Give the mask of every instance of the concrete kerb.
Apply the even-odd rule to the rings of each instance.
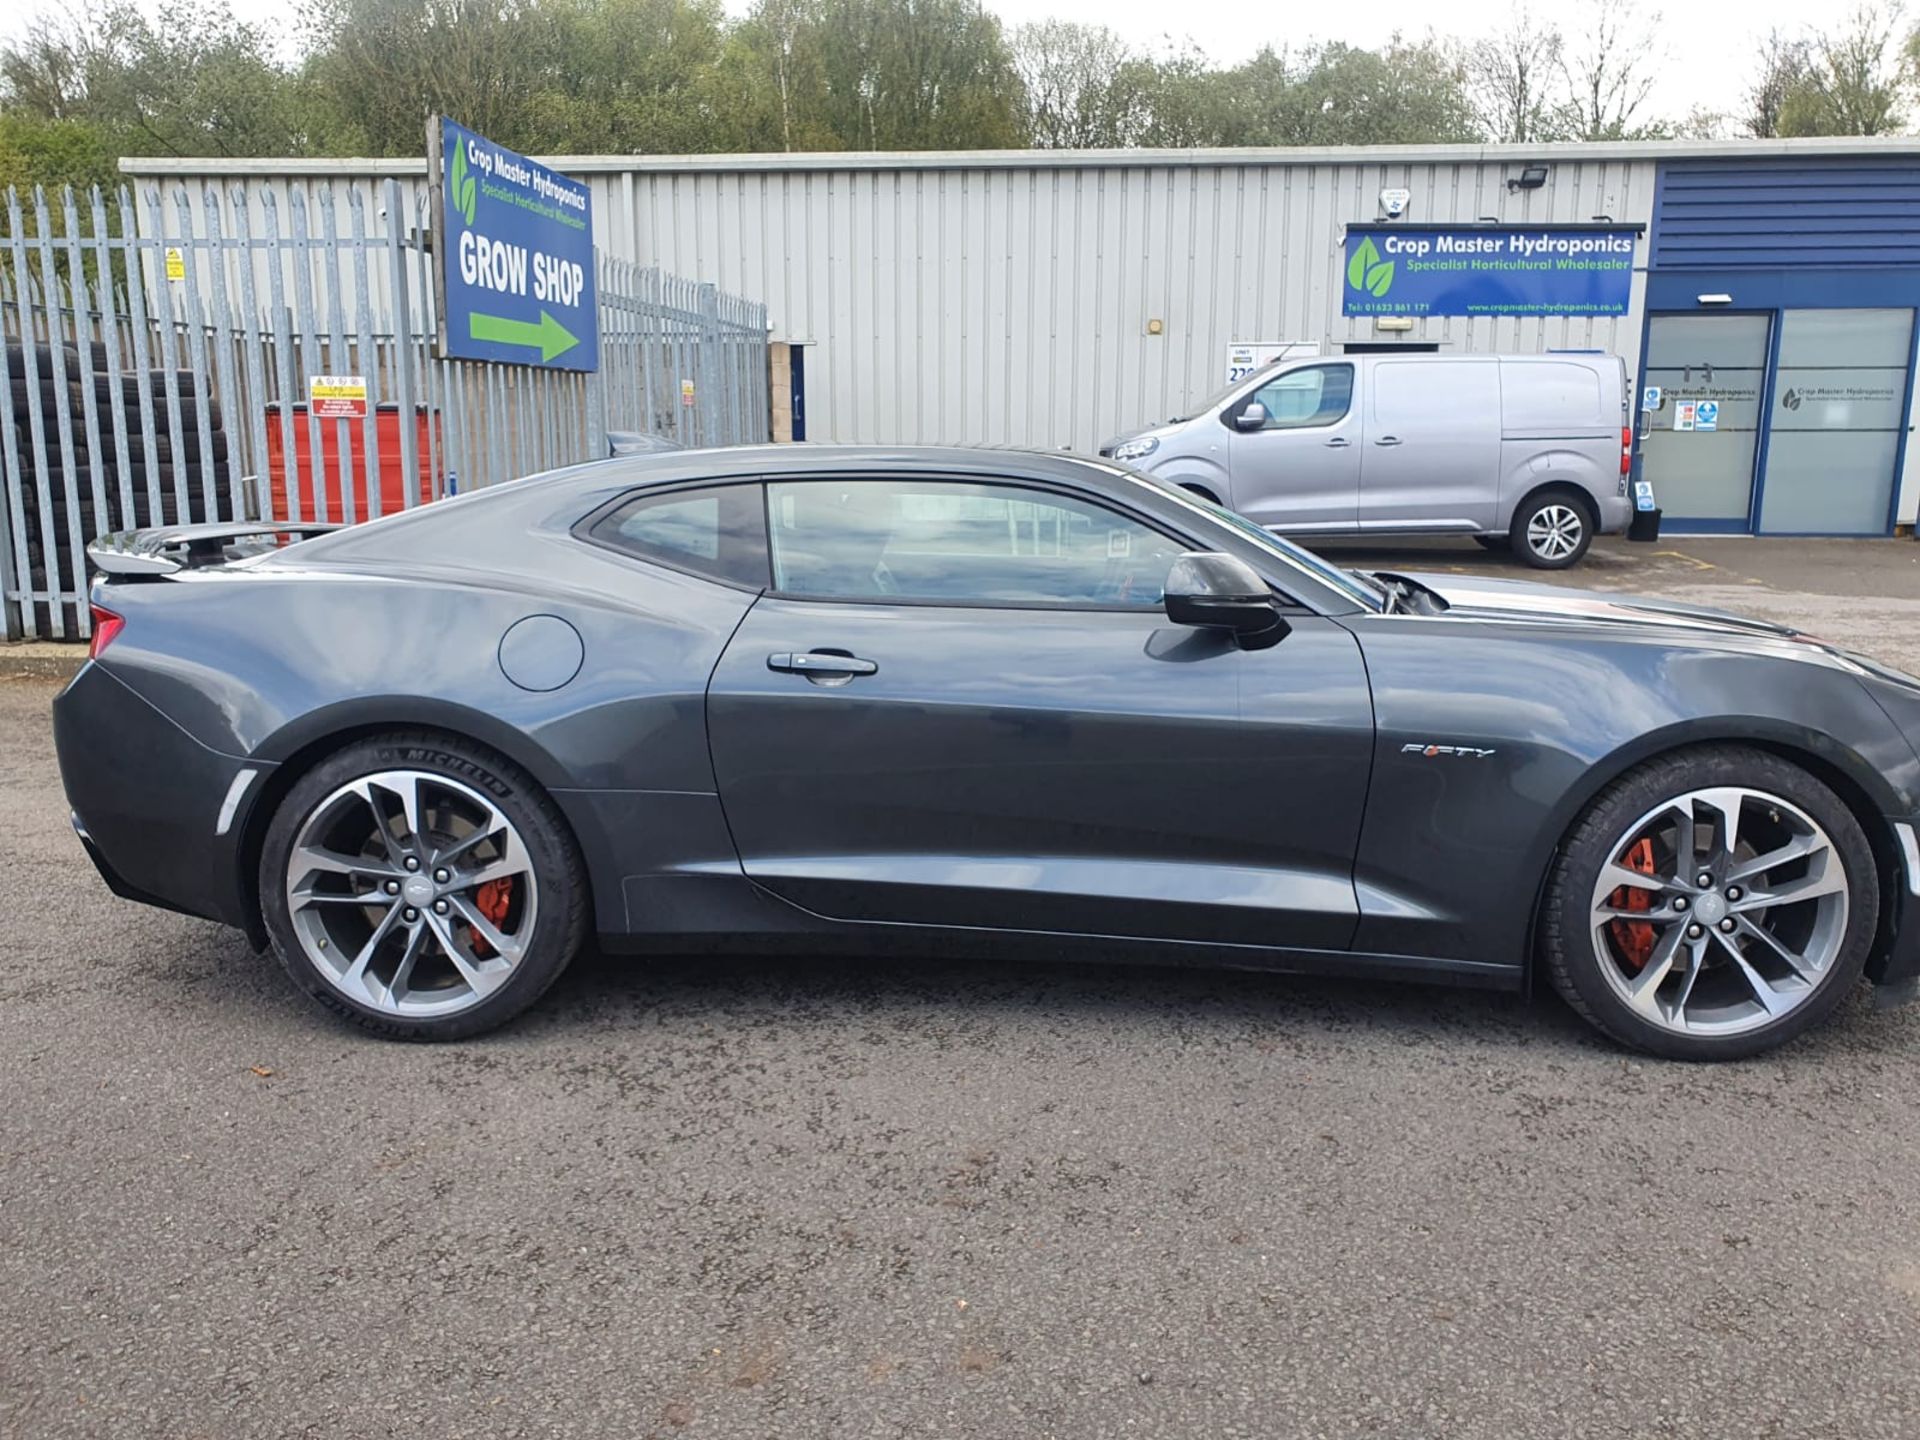
[[[88,650],[86,642],[0,642],[0,682],[20,680],[66,680],[71,678],[87,660]]]

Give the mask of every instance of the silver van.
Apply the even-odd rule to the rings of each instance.
[[[1659,523],[1649,490],[1630,498],[1631,421],[1625,364],[1618,356],[1596,353],[1486,356],[1422,354],[1301,358],[1285,361],[1231,383],[1192,414],[1110,441],[1100,453],[1187,487],[1274,530],[1298,537],[1457,534],[1496,549],[1508,547],[1536,568],[1563,569],[1581,559],[1595,534],[1633,530],[1634,538],[1653,538]]]

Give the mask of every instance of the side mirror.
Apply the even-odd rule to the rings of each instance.
[[[1164,604],[1168,619],[1177,624],[1230,632],[1244,649],[1259,649],[1276,643],[1291,631],[1270,588],[1245,562],[1223,553],[1191,552],[1178,558],[1171,568],[1164,589]]]
[[[1268,412],[1263,404],[1257,400],[1248,402],[1235,417],[1234,423],[1237,428],[1243,431],[1254,431],[1265,427],[1269,418]]]

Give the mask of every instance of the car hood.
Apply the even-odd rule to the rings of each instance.
[[[1536,621],[1779,640],[1801,637],[1793,628],[1716,609],[1635,595],[1609,594],[1526,582],[1447,574],[1408,574],[1394,576],[1428,589],[1447,603],[1449,615],[1456,618],[1525,619]]]

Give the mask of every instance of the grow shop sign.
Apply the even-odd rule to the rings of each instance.
[[[438,182],[435,208],[437,272],[442,292],[442,353],[450,357],[580,371],[597,369],[598,341],[590,192],[587,186],[494,143],[448,119],[439,118],[429,125],[430,164]]]

